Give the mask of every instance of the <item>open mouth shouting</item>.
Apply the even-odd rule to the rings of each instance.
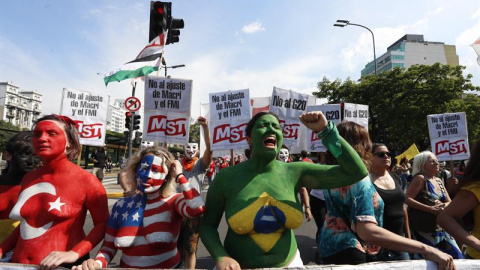
[[[276,149],[277,145],[277,140],[275,135],[270,135],[266,137],[265,137],[263,141],[263,142],[265,146],[266,147],[270,149]]]

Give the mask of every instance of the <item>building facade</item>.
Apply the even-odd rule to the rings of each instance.
[[[116,132],[123,133],[125,129],[125,116],[126,110],[122,103],[119,102],[119,100],[115,100],[113,103],[109,104],[108,110],[107,113],[107,122],[106,129],[112,131]]]
[[[42,94],[35,91],[20,91],[19,87],[10,82],[0,82],[0,120],[6,121],[22,128],[30,129],[35,121],[40,117],[42,105]]]
[[[408,68],[413,65],[419,64],[426,65],[432,65],[436,63],[447,64],[451,66],[459,66],[459,58],[456,52],[456,47],[453,45],[447,45],[442,42],[433,42],[425,41],[423,35],[419,35],[407,34],[387,48],[387,52],[376,59],[378,73],[385,71],[392,70],[396,67]],[[375,73],[375,66],[373,61],[367,64],[361,72],[361,77]]]

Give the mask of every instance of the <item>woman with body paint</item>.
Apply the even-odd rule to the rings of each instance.
[[[125,170],[127,181],[136,183],[139,192],[133,192],[134,195],[117,201],[113,207],[108,223],[104,241],[95,259],[89,259],[82,264],[73,268],[79,270],[105,268],[115,256],[118,250],[122,251],[120,267],[125,268],[157,268],[164,269],[181,267],[180,263],[181,259],[176,246],[182,220],[199,216],[204,213],[204,202],[197,190],[193,188],[182,172],[182,166],[178,160],[174,160],[173,155],[163,148],[157,147],[148,147],[130,157]],[[177,182],[181,193],[176,192]]]
[[[68,268],[87,259],[89,251],[101,241],[105,232],[106,223],[108,218],[108,210],[106,193],[101,183],[92,174],[72,163],[69,159],[75,159],[80,154],[81,148],[79,137],[75,124],[70,118],[58,115],[47,115],[37,120],[33,128],[33,147],[36,155],[41,158],[43,166],[25,175],[17,202],[10,213],[10,218],[19,220],[20,224],[8,238],[4,240],[0,246],[0,255],[14,248],[12,262],[27,264],[38,264],[40,269],[51,269],[60,266]],[[89,234],[85,235],[83,228],[88,210],[90,212],[94,225]]]
[[[339,135],[334,124],[327,121],[322,112],[311,112],[303,114],[300,119],[305,126],[315,132],[319,132],[318,136],[338,160],[339,165],[331,166],[300,162],[286,163],[276,159],[283,143],[283,132],[278,119],[274,114],[263,112],[255,115],[246,126],[246,135],[251,151],[251,156],[248,160],[237,165],[226,168],[220,171],[208,190],[206,206],[207,210],[203,216],[200,228],[200,234],[202,241],[214,259],[218,270],[248,268],[295,267],[304,267],[297,246],[293,230],[301,226],[303,215],[300,202],[296,195],[302,186],[309,188],[333,188],[352,184],[364,178],[368,173],[359,156]],[[228,232],[222,246],[217,229],[224,212],[228,225]]]

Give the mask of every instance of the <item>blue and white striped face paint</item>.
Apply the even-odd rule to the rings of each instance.
[[[158,191],[162,185],[165,181],[165,179],[168,174],[168,169],[164,162],[163,158],[157,156],[151,155],[146,155],[141,159],[140,163],[137,168],[137,186],[139,190],[145,193],[152,193]]]

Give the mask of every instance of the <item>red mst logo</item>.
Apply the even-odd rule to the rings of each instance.
[[[213,137],[213,142],[214,144],[222,141],[229,141],[232,143],[236,143],[246,139],[245,129],[247,124],[248,123],[244,123],[237,126],[230,126],[230,124],[226,124],[217,126],[214,128]]]
[[[102,138],[101,130],[102,128],[102,123],[86,124],[84,124],[84,122],[80,120],[76,120],[74,121],[78,130],[79,134],[81,138]]]
[[[172,136],[181,135],[186,136],[186,123],[187,119],[185,118],[171,119],[167,119],[167,116],[163,115],[156,115],[150,117],[149,122],[147,128],[147,133],[159,132],[163,132],[166,136]]]

